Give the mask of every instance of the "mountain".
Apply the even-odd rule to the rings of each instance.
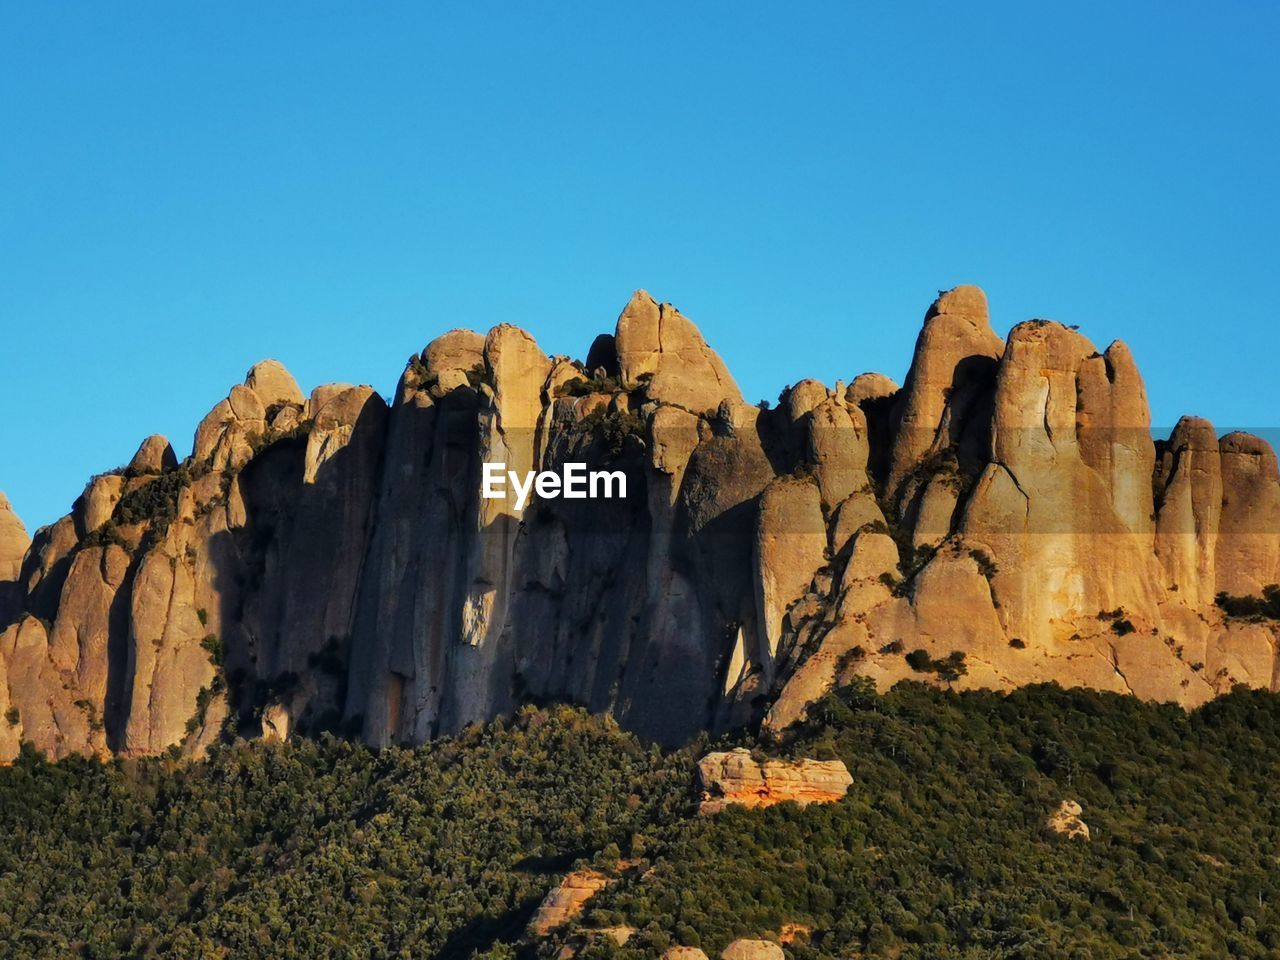
[[[1048,680],[1194,707],[1239,685],[1274,688],[1280,584],[1280,476],[1273,451],[1261,439],[1184,417],[1168,439],[1153,440],[1142,377],[1123,342],[1101,351],[1072,328],[1040,319],[1018,324],[1004,341],[992,331],[982,291],[959,286],[929,307],[904,387],[873,373],[830,387],[808,379],[784,391],[776,408],[746,403],[727,368],[686,317],[640,290],[581,362],[544,355],[530,334],[505,323],[484,334],[453,329],[410,358],[390,406],[369,386],[323,385],[306,397],[279,362],[262,361],[197,426],[192,456],[179,464],[165,438],[148,437],[127,467],[92,479],[68,516],[28,537],[4,499],[0,512],[0,758],[14,759],[24,741],[49,756],[199,754],[229,733],[285,738],[294,732],[340,731],[375,746],[422,742],[510,712],[523,702],[571,701],[661,744],[754,724],[778,738],[831,690],[865,676],[884,689],[905,678],[958,688],[1013,688]],[[625,498],[482,498],[483,463],[501,463],[518,475],[578,461],[625,477]]]

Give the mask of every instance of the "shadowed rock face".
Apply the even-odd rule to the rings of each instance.
[[[47,755],[197,753],[228,732],[276,737],[332,728],[375,744],[419,742],[536,700],[572,700],[664,744],[752,721],[780,734],[831,688],[863,675],[883,687],[904,678],[1002,689],[1046,679],[1195,705],[1239,683],[1275,687],[1277,623],[1265,616],[1227,617],[1217,596],[1257,597],[1280,580],[1280,470],[1263,440],[1184,417],[1167,441],[1153,441],[1144,385],[1128,349],[1118,341],[1103,351],[1061,323],[1030,320],[997,337],[981,290],[961,286],[930,306],[904,387],[873,373],[830,387],[809,379],[785,390],[776,409],[748,407],[722,361],[677,309],[638,291],[583,362],[545,355],[530,334],[504,323],[486,334],[453,329],[411,358],[390,405],[367,386],[322,385],[307,398],[278,361],[262,361],[197,426],[192,456],[180,464],[164,437],[148,437],[126,468],[94,478],[68,516],[30,537],[0,496],[0,759],[28,740]],[[626,498],[481,498],[483,462],[522,472],[579,463],[625,476]]]
[[[0,492],[0,624],[7,624],[20,613],[23,598],[20,583],[23,562],[32,542],[21,520],[13,511],[7,498]]]

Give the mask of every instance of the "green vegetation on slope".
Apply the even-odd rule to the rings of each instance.
[[[423,748],[377,752],[335,740],[221,748],[206,762],[46,763],[30,756],[0,774],[0,956],[381,957],[556,955],[573,931],[530,945],[522,931],[538,900],[579,859],[606,869],[619,857],[645,857],[653,867],[628,872],[589,903],[583,925],[637,928],[624,948],[597,937],[579,948],[579,957],[652,957],[669,943],[699,944],[712,958],[735,936],[774,936],[790,923],[813,929],[786,948],[794,960],[822,957],[979,958],[1280,957],[1280,696],[1240,690],[1191,714],[1125,697],[1039,685],[1012,693],[955,693],[905,683],[883,697],[856,686],[824,700],[785,753],[845,760],[855,780],[849,796],[838,804],[693,815],[693,749],[665,755],[576,710],[536,711]],[[1093,840],[1065,840],[1046,829],[1046,818],[1066,797],[1082,802]]]
[[[689,756],[666,756],[575,710],[561,709],[548,712],[525,711],[511,726],[499,723],[429,747],[377,752],[330,737],[278,746],[251,744],[219,749],[205,762],[182,766],[163,759],[100,764],[76,759],[52,765],[30,755],[0,774],[0,957],[464,957],[499,940],[517,940],[535,906],[569,863],[620,841],[624,843],[687,813]]]
[[[656,870],[643,884],[622,883],[593,901],[592,920],[599,924],[623,922],[641,929],[625,950],[594,949],[590,955],[642,956],[641,946],[699,942],[712,957],[733,937],[775,933],[790,922],[815,928],[811,943],[791,946],[792,956],[935,958],[1280,957],[1280,698],[1264,692],[1240,690],[1189,714],[1174,706],[1146,704],[1129,697],[1040,685],[1005,695],[985,691],[957,694],[906,683],[882,698],[856,686],[824,700],[790,751],[800,755],[843,758],[855,780],[849,796],[838,804],[801,810],[790,804],[754,811],[735,810],[673,830]],[[1082,802],[1093,841],[1066,840],[1047,830],[1045,820],[1065,797]]]

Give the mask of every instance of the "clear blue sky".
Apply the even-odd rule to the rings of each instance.
[[[1193,411],[1226,426],[1277,422],[1280,270],[1280,8],[1270,2],[686,4],[37,3],[4,1],[0,9],[0,483],[32,530],[66,511],[90,474],[124,463],[145,434],[165,432],[184,456],[198,420],[259,357],[280,357],[307,390],[322,381],[368,382],[389,394],[408,355],[446,328],[516,322],[533,332],[545,350],[583,356],[593,334],[610,328],[632,289],[642,286],[694,317],[753,401],[807,375],[831,382],[871,368],[902,378],[923,312],[938,289],[970,281],[986,287],[999,332],[1033,315],[1076,323],[1100,345],[1122,337],[1137,354],[1159,423]]]

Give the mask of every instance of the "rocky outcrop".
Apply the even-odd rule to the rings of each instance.
[[[169,441],[163,435],[151,435],[142,442],[129,464],[128,471],[138,475],[147,474],[159,474],[178,467],[177,458]]]
[[[23,561],[31,545],[31,541],[23,524],[4,495],[0,492],[0,629],[8,625],[20,612],[23,598],[22,575]]]
[[[1062,801],[1060,805],[1046,821],[1046,825],[1053,831],[1070,839],[1090,840],[1090,830],[1086,823],[1081,819],[1083,808],[1079,803],[1073,800],[1068,799]]]
[[[191,457],[179,462],[164,437],[147,437],[126,467],[92,478],[65,518],[28,535],[0,497],[0,708],[0,758],[13,757],[24,739],[52,756],[197,752],[230,733],[281,738],[329,728],[380,745],[421,742],[538,699],[577,702],[663,744],[754,722],[780,737],[824,694],[861,676],[884,688],[900,680],[1003,689],[1046,679],[1194,706],[1240,683],[1275,689],[1280,628],[1260,598],[1280,577],[1280,468],[1264,441],[1187,416],[1166,440],[1152,440],[1146,390],[1131,352],[1119,341],[1101,350],[1075,329],[1044,319],[1017,324],[1004,340],[992,330],[985,295],[973,286],[943,292],[928,310],[904,386],[876,373],[829,385],[806,379],[784,390],[777,408],[747,406],[723,362],[680,311],[638,291],[581,362],[545,355],[530,334],[504,323],[485,333],[452,329],[410,358],[390,406],[369,387],[330,383],[305,394],[278,361],[259,362],[197,426]],[[626,498],[481,497],[485,461],[522,473],[579,463],[625,477]],[[787,780],[737,759],[740,794],[771,798]]]
[[[940,458],[965,454],[980,457],[981,405],[990,390],[991,380],[1005,345],[990,327],[986,296],[978,287],[962,286],[941,294],[929,310],[915,348],[913,361],[895,413],[895,429],[885,486],[889,496],[903,503],[903,513],[928,478],[918,472]]]
[[[721,359],[706,344],[697,328],[671,305],[658,302],[645,291],[637,290],[619,318],[614,340],[623,387],[629,390],[643,388],[651,400],[680,407],[696,414],[714,412],[725,398],[741,402],[741,394]]]
[[[536,937],[544,937],[580,916],[587,902],[611,882],[610,878],[595,870],[585,869],[572,871],[543,899],[529,925],[529,933]]]
[[[710,753],[698,762],[702,798],[699,813],[712,814],[734,805],[750,808],[765,807],[788,801],[802,805],[834,802],[845,796],[853,781],[844,763],[838,760],[826,761],[803,759],[796,761],[770,760],[756,761],[749,750],[739,748],[731,751]]]
[[[31,542],[24,526],[4,495],[0,492],[0,581],[18,581],[23,561]]]
[[[825,563],[826,533],[818,486],[807,481],[785,477],[773,480],[761,495],[755,553],[757,615],[764,641],[758,656],[767,674],[771,676],[785,625],[784,620],[790,606],[806,594],[817,572]]]
[[[784,960],[785,955],[780,945],[771,941],[750,939],[739,939],[731,942],[721,954],[721,960]]]
[[[698,947],[678,946],[673,946],[666,949],[661,956],[662,960],[707,960],[707,954]]]

